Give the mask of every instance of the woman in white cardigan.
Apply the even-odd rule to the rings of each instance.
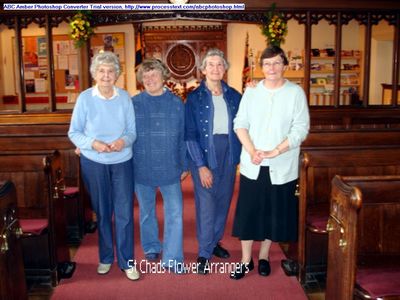
[[[297,200],[294,195],[298,173],[300,146],[302,142],[307,136],[309,128],[309,113],[305,94],[301,87],[287,80],[282,76],[288,65],[287,57],[281,48],[274,46],[264,49],[260,59],[260,64],[265,78],[253,88],[247,88],[242,98],[234,123],[234,129],[242,145],[240,168],[240,188],[233,229],[233,236],[238,237],[241,242],[242,254],[241,267],[234,270],[229,277],[233,279],[242,279],[246,273],[254,269],[254,263],[251,255],[253,242],[260,241],[261,245],[259,254],[258,273],[262,276],[268,276],[271,271],[269,260],[269,251],[272,241],[277,242],[295,241],[297,237],[297,213],[298,209]]]

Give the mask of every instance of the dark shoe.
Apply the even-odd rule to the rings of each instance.
[[[197,260],[197,273],[200,274],[205,275],[209,273],[210,266],[209,265],[209,260],[203,257],[198,257]]]
[[[97,227],[97,223],[93,221],[90,221],[85,224],[85,233],[94,233],[96,231]]]
[[[155,261],[159,259],[159,253],[146,253],[145,256],[146,260],[151,261]]]
[[[294,260],[288,259],[284,260],[281,260],[281,266],[284,272],[287,276],[297,276],[299,273],[299,267],[298,263]]]
[[[58,278],[61,279],[66,279],[71,278],[76,268],[76,263],[74,262],[67,261],[65,262],[59,263],[57,264]]]
[[[260,259],[259,262],[258,267],[258,271],[259,275],[263,276],[267,276],[270,275],[271,271],[271,269],[269,261],[264,259]]]
[[[254,268],[254,263],[252,258],[251,261],[248,263],[240,263],[240,267],[236,267],[236,268],[232,273],[231,271],[230,277],[231,279],[238,280],[244,277],[246,273],[247,273],[253,270]]]
[[[217,244],[213,250],[213,255],[220,258],[229,258],[230,256],[229,252],[218,243]]]

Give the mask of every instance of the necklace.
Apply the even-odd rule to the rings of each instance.
[[[210,90],[213,96],[218,96],[222,94],[222,89],[221,87],[217,87],[213,89],[212,90],[206,82],[206,84],[207,88]]]

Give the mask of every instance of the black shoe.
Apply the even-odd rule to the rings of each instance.
[[[65,262],[58,263],[57,266],[58,278],[61,279],[66,279],[71,278],[75,270],[76,266],[76,262],[65,261]]]
[[[97,227],[97,222],[91,221],[90,221],[85,224],[85,233],[94,233],[96,231]]]
[[[213,250],[213,255],[220,258],[229,258],[230,256],[229,252],[218,243],[217,244]]]
[[[271,271],[271,269],[269,261],[264,259],[260,259],[259,262],[258,267],[258,271],[259,275],[263,276],[267,276],[270,275]]]
[[[209,260],[203,257],[198,257],[197,260],[197,273],[200,274],[205,275],[209,273],[210,266],[209,265]]]
[[[286,260],[281,260],[281,266],[284,272],[287,276],[297,276],[299,273],[299,267],[298,263],[294,260],[288,259],[284,259]]]
[[[244,277],[246,273],[247,273],[253,270],[254,268],[254,263],[252,258],[249,263],[240,263],[240,267],[235,269],[232,273],[231,271],[230,277],[231,279],[238,280]]]

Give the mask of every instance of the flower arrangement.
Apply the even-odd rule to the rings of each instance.
[[[282,14],[275,11],[275,4],[273,4],[271,10],[265,14],[266,21],[261,27],[262,34],[267,37],[267,42],[269,46],[278,46],[285,41],[285,37],[288,33],[288,29],[287,22],[283,18]]]
[[[197,81],[195,84],[195,86],[187,87],[187,83],[185,82],[178,84],[172,81],[168,81],[165,83],[168,89],[177,96],[179,97],[185,102],[189,93],[195,89],[199,84]]]
[[[69,24],[70,28],[70,36],[74,41],[75,47],[78,48],[82,47],[85,43],[94,33],[94,29],[91,25],[90,20],[91,22],[91,12],[89,11],[79,11],[78,13],[73,16]]]

